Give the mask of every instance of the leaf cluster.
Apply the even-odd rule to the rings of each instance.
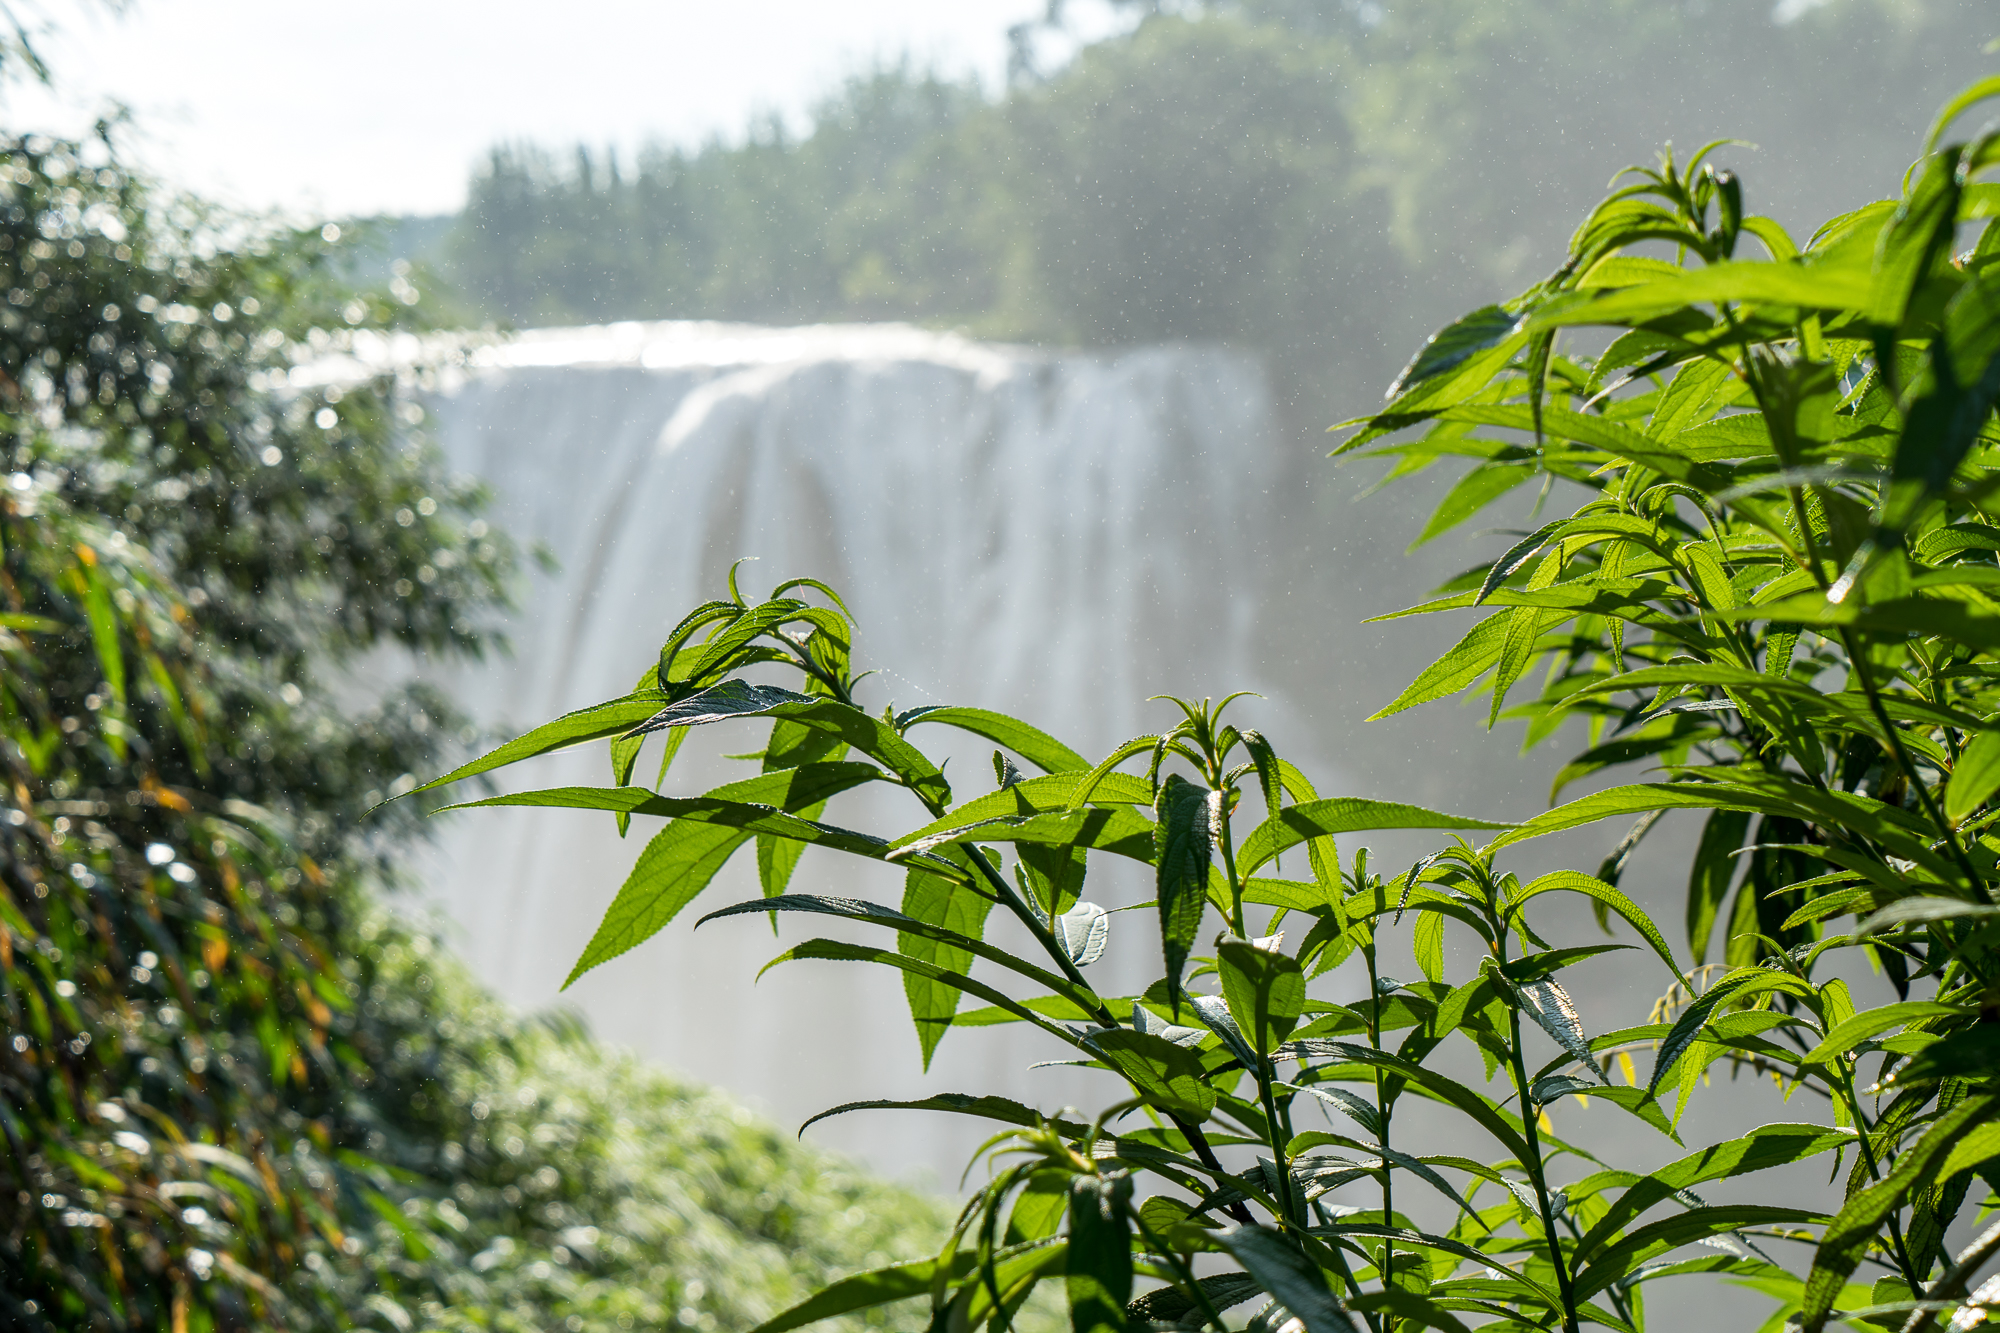
[[[2000,93],[1991,79],[1947,105],[1902,196],[1833,220],[1801,248],[1701,153],[1629,174],[1576,231],[1563,266],[1514,301],[1475,312],[1433,337],[1337,452],[1392,457],[1399,475],[1447,458],[1473,462],[1420,539],[1449,530],[1524,483],[1580,488],[1584,499],[1407,613],[1483,609],[1484,618],[1384,712],[1480,687],[1537,742],[1578,718],[1589,743],[1557,785],[1657,757],[1663,780],[1610,787],[1515,824],[1319,792],[1264,736],[1224,720],[1231,701],[1168,700],[1178,718],[1092,762],[1026,722],[967,707],[868,712],[856,701],[852,623],[830,588],[795,580],[753,604],[736,588],[685,617],[629,695],[562,717],[431,783],[460,781],[582,741],[609,741],[613,785],[523,792],[467,802],[664,817],[576,968],[600,966],[667,926],[754,839],[763,895],[702,917],[828,918],[879,931],[879,944],[807,938],[772,960],[865,963],[901,973],[925,1061],[952,1027],[1028,1023],[1063,1063],[1103,1072],[1117,1091],[1092,1117],[965,1093],[828,1110],[926,1110],[993,1121],[985,1176],[935,1258],[854,1275],[761,1327],[769,1333],[898,1299],[927,1300],[933,1329],[1009,1328],[1038,1284],[1060,1282],[1076,1330],[1215,1326],[1253,1299],[1255,1329],[1642,1328],[1651,1282],[1720,1273],[1774,1294],[1807,1331],[1856,1317],[1921,1329],[1960,1306],[2000,1244],[1998,1227],[1953,1259],[1945,1236],[1978,1187],[2000,1187],[1996,1043],[2000,760],[1992,470],[2000,460],[2000,243],[1989,230],[2000,129],[1949,138],[1959,113]],[[1628,1114],[1671,1140],[1711,1066],[1726,1058],[1823,1099],[1827,1121],[1768,1124],[1645,1172],[1598,1160],[1555,1117]],[[1643,1024],[1593,1031],[1560,976],[1619,946],[1552,947],[1536,928],[1552,895],[1580,896],[1657,960],[1665,997]],[[1654,822],[1681,807],[1708,815],[1688,909],[1697,960],[1726,919],[1725,967],[1693,970],[1617,880]],[[757,775],[692,797],[665,794],[673,755],[694,727],[764,728]],[[1841,1202],[1829,1211],[1707,1199],[1709,1186],[1830,1153],[1848,1168]],[[1522,841],[1620,816],[1639,822],[1597,874],[1560,870],[1525,882],[1500,863]],[[995,743],[993,790],[959,802],[911,732],[941,723]],[[1126,941],[1125,910],[1158,929],[1159,979],[1137,995],[1102,994],[1084,969]],[[802,853],[900,869],[899,905],[795,889]],[[864,783],[904,788],[923,822],[891,838],[830,822],[829,805]],[[1340,840],[1389,828],[1455,831],[1452,842],[1390,879]],[[1154,898],[1109,909],[1084,897],[1093,854],[1145,865]],[[1410,1098],[1432,1103],[1462,1125],[1442,1154],[1396,1136]],[[1833,965],[1851,949],[1876,964],[1896,998],[1864,1009]],[[1404,930],[1419,981],[1386,975],[1384,945]],[[1315,999],[1311,984],[1342,967],[1360,1001]],[[1469,946],[1470,975],[1448,977],[1448,933]],[[652,737],[665,737],[657,779],[634,781]],[[1811,1255],[1802,1274],[1776,1256],[1794,1243]],[[1863,1262],[1887,1272],[1872,1289],[1852,1282]],[[1476,1054],[1484,1083],[1448,1062]]]

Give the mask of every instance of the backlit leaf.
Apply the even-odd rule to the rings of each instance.
[[[1170,1003],[1178,1007],[1182,972],[1198,932],[1207,900],[1208,881],[1213,842],[1222,793],[1211,791],[1172,773],[1162,784],[1155,813],[1157,818],[1156,893]]]

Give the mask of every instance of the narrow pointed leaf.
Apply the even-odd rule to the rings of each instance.
[[[1945,814],[1955,824],[1961,822],[2000,790],[2000,732],[1980,731],[1968,744],[1953,767],[1945,793]]]
[[[1928,1183],[1955,1145],[1971,1131],[1992,1120],[2000,1109],[2000,1096],[1990,1094],[1971,1095],[1943,1112],[1919,1140],[1901,1152],[1882,1179],[1850,1198],[1826,1229],[1815,1255],[1803,1292],[1800,1318],[1806,1333],[1816,1333],[1823,1328],[1846,1283],[1893,1212],[1907,1202],[1912,1190]]]
[[[1285,850],[1316,837],[1363,831],[1410,829],[1510,829],[1509,824],[1440,813],[1411,805],[1349,797],[1335,797],[1293,805],[1256,827],[1242,843],[1238,856],[1240,873],[1247,876]]]
[[[1308,1260],[1295,1242],[1266,1227],[1251,1224],[1217,1239],[1256,1281],[1303,1324],[1306,1333],[1359,1333],[1356,1323],[1339,1302],[1318,1267]]]
[[[625,952],[657,933],[700,893],[753,832],[740,824],[677,819],[649,840],[564,984],[565,988],[589,970]],[[821,805],[829,796],[878,778],[881,771],[867,763],[812,764],[729,784],[700,799],[709,803],[704,809],[755,812],[746,822],[790,817],[785,809]],[[643,787],[613,790],[643,792]]]
[[[1825,1152],[1851,1147],[1856,1140],[1852,1131],[1798,1123],[1779,1123],[1759,1127],[1742,1137],[1707,1147],[1656,1170],[1622,1192],[1576,1246],[1579,1261],[1586,1261],[1611,1237],[1656,1204],[1682,1194],[1707,1181],[1732,1178],[1791,1164]]]
[[[973,939],[979,939],[993,903],[989,897],[974,890],[968,882],[951,879],[914,868],[907,874],[902,909],[911,917]],[[906,972],[903,985],[919,1040],[923,1064],[926,1071],[936,1047],[954,1020],[961,992],[929,978]],[[898,948],[904,953],[960,974],[969,970],[974,954],[952,942],[925,934],[899,932]],[[949,859],[962,860],[964,854],[955,848],[943,853]]]
[[[1007,715],[978,708],[951,706],[932,706],[909,710],[896,718],[897,729],[904,731],[920,723],[943,723],[973,733],[1006,747],[1049,774],[1086,771],[1090,768],[1089,762],[1076,752],[1033,726]]]
[[[660,690],[642,690],[631,695],[568,713],[414,789],[422,792],[577,744],[623,734],[656,714],[670,697]]]
[[[654,731],[760,717],[788,719],[829,732],[890,769],[937,811],[950,805],[950,788],[935,765],[887,723],[852,706],[829,698],[799,694],[784,689],[731,679],[656,711],[633,730]]]
[[[1222,793],[1209,791],[1173,774],[1162,784],[1157,805],[1156,898],[1160,919],[1169,1001],[1178,1009],[1182,971],[1198,933],[1206,902],[1216,816]]]
[[[799,1134],[821,1120],[860,1110],[881,1109],[917,1110],[966,1115],[1022,1127],[1035,1127],[1045,1123],[1055,1123],[1063,1133],[1080,1136],[1087,1132],[1087,1127],[1067,1121],[1049,1120],[1030,1107],[1003,1097],[945,1093],[913,1101],[874,1100],[846,1103],[815,1114],[801,1125]]]
[[[940,1275],[949,1280],[963,1277],[971,1271],[976,1261],[976,1253],[969,1250],[957,1252],[948,1263],[941,1266],[935,1257],[854,1274],[838,1281],[754,1328],[751,1333],[783,1333],[828,1319],[901,1300],[929,1294]]]
[[[996,945],[872,902],[827,896],[790,894],[774,898],[754,900],[711,912],[696,925],[733,916],[769,912],[823,915],[895,928],[899,933],[922,937],[948,946],[956,956],[981,957],[1040,985],[1046,990],[1088,1011],[1096,1007],[1097,997],[1090,991],[1072,984],[1068,979],[1031,964]],[[940,959],[939,966],[948,972],[959,970]]]
[[[1072,1333],[1125,1333],[1128,1326],[1125,1306],[1131,1299],[1133,1271],[1128,1207],[1133,1183],[1128,1175],[1110,1179],[1087,1175],[1072,1181],[1069,1212],[1069,1243],[1065,1282]]]

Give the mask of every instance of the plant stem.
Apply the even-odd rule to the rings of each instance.
[[[1255,1073],[1261,1103],[1267,1118],[1268,1139],[1278,1171],[1278,1190],[1283,1220],[1302,1228],[1305,1222],[1303,1198],[1294,1196],[1289,1157],[1284,1150],[1289,1140],[1282,1135],[1283,1128],[1271,1088],[1270,1061],[1260,1057],[1260,1067]]]
[[[1890,747],[1910,786],[1917,794],[1927,816],[1939,831],[1952,857],[1967,880],[1969,888],[1991,905],[1995,899],[1971,864],[1951,825],[1947,822],[1928,788],[1922,781],[1897,729],[1888,716],[1867,661],[1852,630],[1843,627],[1840,632],[1843,644],[1873,714],[1889,740]]]
[[[1084,978],[1073,960],[1038,915],[1026,905],[987,860],[984,853],[975,846],[967,844],[969,858],[996,892],[1000,901],[1026,926],[1071,982],[1096,998],[1095,989]],[[1099,999],[1092,1017],[1104,1028],[1115,1029],[1121,1025]]]
[[[1872,1180],[1880,1182],[1881,1174],[1869,1137],[1870,1126],[1863,1112],[1853,1085],[1852,1071],[1843,1065],[1844,1074],[1841,1085],[1850,1113],[1854,1117],[1860,1154]],[[1898,1266],[1915,1299],[1923,1300],[1923,1290],[1919,1273],[1909,1254],[1896,1209],[1890,1209],[1887,1221]]]
[[[1233,847],[1233,838],[1227,804],[1229,795],[1225,790],[1221,835],[1223,865],[1231,903],[1231,925],[1234,932],[1240,938],[1249,938],[1244,918],[1241,885],[1237,873]]]
[[[1187,1140],[1198,1158],[1213,1171],[1223,1174],[1223,1168],[1199,1126],[1176,1113],[1168,1112],[1169,1118]],[[1251,1225],[1255,1221],[1241,1201],[1224,1205],[1224,1211],[1235,1220],[1244,1225]]]
[[[1970,1280],[1987,1261],[2000,1251],[2000,1223],[1996,1223],[1957,1256],[1954,1266],[1932,1288],[1930,1296],[1934,1300],[1950,1300],[1962,1295]],[[1904,1327],[1903,1333],[1925,1333],[1935,1321],[1938,1312],[1934,1310],[1917,1311]]]
[[[1163,1258],[1173,1270],[1177,1279],[1187,1290],[1201,1310],[1206,1320],[1220,1333],[1228,1333],[1223,1318],[1187,1264],[1145,1222],[1136,1209],[1131,1209],[1128,1203],[1125,1207],[1127,1215],[1153,1250]]]
[[[1363,947],[1370,985],[1369,1006],[1367,1012],[1370,1045],[1380,1052],[1379,1002],[1380,998],[1376,951],[1371,926],[1369,943]],[[1389,1108],[1384,1097],[1382,1071],[1378,1065],[1373,1071],[1378,1125],[1376,1133],[1378,1145],[1385,1150],[1389,1147]],[[1393,1172],[1385,1152],[1382,1157],[1383,1226],[1393,1228]],[[1385,1239],[1383,1283],[1388,1286],[1394,1259],[1393,1240]]]
[[[1559,1293],[1562,1301],[1565,1333],[1579,1333],[1572,1280],[1561,1248],[1546,1180],[1539,1141],[1538,1122],[1540,1111],[1531,1094],[1521,1054],[1522,1041],[1519,1013],[1511,1004],[1508,1008],[1510,1025],[1510,1071],[1517,1090],[1530,1160],[1527,1165],[1535,1189],[1551,1260],[1557,1277]]]

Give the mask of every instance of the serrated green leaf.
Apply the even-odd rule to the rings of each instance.
[[[1860,938],[1898,926],[1961,918],[2000,916],[2000,907],[1939,896],[1913,896],[1885,905],[1857,925],[1856,934]]]
[[[1696,423],[1725,386],[1735,383],[1735,367],[1725,360],[1703,358],[1683,364],[1661,396],[1649,423],[1648,433],[1668,439]]]
[[[1133,1183],[1128,1175],[1110,1179],[1086,1175],[1073,1180],[1070,1195],[1068,1256],[1065,1281],[1072,1333],[1124,1333],[1128,1326],[1125,1308],[1131,1297],[1133,1273],[1128,1206]]]
[[[915,867],[907,873],[902,903],[905,914],[975,940],[983,935],[983,926],[993,904],[990,898],[971,889],[969,881],[972,870],[962,851],[952,848],[940,854],[965,866],[969,882],[955,881]],[[904,974],[904,989],[919,1038],[923,1067],[927,1071],[933,1053],[954,1020],[960,996],[956,989],[914,974]],[[897,937],[900,951],[955,972],[967,972],[974,956],[958,945],[926,935],[903,932]]]
[[[1969,1132],[1955,1144],[1936,1172],[1936,1178],[1941,1181],[1947,1181],[1960,1172],[1979,1167],[2000,1157],[2000,1123],[1989,1122]]]
[[[1587,1262],[1603,1244],[1654,1205],[1708,1181],[1731,1178],[1790,1164],[1825,1152],[1853,1146],[1856,1136],[1850,1131],[1799,1123],[1762,1125],[1747,1135],[1702,1149],[1654,1171],[1622,1192],[1577,1244],[1576,1253],[1579,1264]]]
[[[1006,747],[1049,774],[1085,771],[1091,765],[1078,753],[1033,726],[1007,715],[982,709],[952,706],[932,706],[913,709],[898,716],[896,726],[903,731],[922,723],[939,723],[956,727],[980,736]]]
[[[971,1116],[1017,1126],[1033,1128],[1051,1122],[1064,1134],[1079,1137],[1088,1132],[1088,1127],[1065,1120],[1047,1118],[1024,1104],[999,1096],[944,1093],[913,1101],[873,1100],[846,1103],[815,1114],[801,1125],[799,1135],[819,1121],[858,1110],[887,1109],[932,1111]]]
[[[1351,1309],[1365,1313],[1387,1313],[1402,1328],[1442,1329],[1445,1333],[1470,1333],[1468,1326],[1451,1313],[1451,1309],[1428,1295],[1397,1287],[1390,1287],[1353,1298]]]
[[[623,734],[656,714],[670,697],[659,690],[648,690],[568,713],[414,789],[412,793],[429,790],[577,744]]]
[[[1882,1080],[1882,1089],[1898,1089],[1935,1082],[1948,1078],[1987,1079],[2000,1065],[2000,1025],[1981,1023],[1951,1033],[1928,1045]]]
[[[1678,982],[1684,979],[1668,943],[1647,914],[1619,890],[1593,877],[1574,871],[1557,871],[1537,878],[1515,896],[1506,914],[1510,920],[1524,910],[1527,903],[1543,894],[1553,892],[1575,892],[1604,904],[1637,930],[1667,966]]]
[[[1502,611],[1481,621],[1449,650],[1426,668],[1390,703],[1365,719],[1372,721],[1388,717],[1412,707],[1454,694],[1470,685],[1495,664],[1505,643],[1510,612]],[[1490,591],[1482,590],[1481,602]]]
[[[1655,1094],[1661,1082],[1700,1037],[1702,1029],[1715,1009],[1725,1000],[1747,999],[1763,993],[1777,991],[1805,998],[1814,998],[1816,994],[1808,983],[1792,975],[1746,966],[1726,975],[1684,1008],[1658,1049],[1654,1069],[1647,1086],[1648,1095]]]
[[[759,974],[786,962],[811,960],[867,962],[917,974],[951,986],[1006,1011],[1017,1019],[1028,1022],[1073,1046],[1077,1040],[1070,1032],[1010,997],[975,979],[893,951],[826,939],[814,939],[805,942],[779,955],[766,964]],[[753,910],[763,910],[764,904],[751,904]]]
[[[1415,386],[1457,370],[1478,354],[1496,349],[1510,340],[1521,321],[1520,315],[1496,305],[1488,305],[1466,315],[1430,336],[1417,354],[1391,385],[1386,397],[1393,400]]]
[[[1518,1161],[1531,1159],[1525,1140],[1490,1099],[1438,1072],[1391,1053],[1348,1042],[1313,1038],[1289,1043],[1286,1052],[1297,1052],[1300,1058],[1325,1059],[1378,1067],[1422,1086],[1446,1102],[1457,1107],[1493,1135]]]
[[[1178,1287],[1166,1286],[1144,1294],[1127,1306],[1127,1319],[1143,1323],[1182,1323],[1201,1308],[1192,1297]],[[1253,1278],[1237,1273],[1226,1273],[1197,1279],[1202,1293],[1213,1308],[1221,1312],[1260,1293],[1262,1289]],[[1157,1233],[1165,1227],[1154,1222],[1146,1210],[1156,1203],[1171,1203],[1166,1198],[1149,1199],[1140,1214]]]
[[[1480,465],[1466,473],[1438,504],[1421,532],[1407,549],[1413,551],[1467,521],[1485,507],[1535,476],[1537,469],[1535,463],[1510,461]]]
[[[1744,1227],[1779,1225],[1797,1226],[1825,1221],[1825,1215],[1800,1209],[1754,1204],[1697,1207],[1641,1227],[1598,1252],[1590,1265],[1577,1274],[1574,1285],[1576,1300],[1587,1300],[1651,1258],[1680,1246],[1731,1233]]]
[[[738,904],[706,914],[697,925],[734,916],[766,912],[822,915],[896,928],[900,935],[918,936],[948,947],[953,957],[979,957],[1013,972],[1089,1012],[1097,1008],[1097,997],[1088,989],[1013,955],[1002,947],[881,905],[861,900],[819,895],[790,894]],[[948,974],[963,971],[941,956],[934,965]]]
[[[1208,1084],[1200,1055],[1159,1035],[1123,1029],[1101,1029],[1088,1034],[1085,1046],[1123,1075],[1149,1104],[1197,1122],[1207,1119],[1214,1108],[1216,1093]]]
[[[1357,1333],[1357,1325],[1340,1303],[1316,1264],[1306,1258],[1296,1242],[1270,1228],[1249,1224],[1217,1240],[1257,1282],[1302,1323],[1306,1333]]]
[[[1412,947],[1414,960],[1425,977],[1433,983],[1441,982],[1443,977],[1443,916],[1437,913],[1420,911],[1413,932]]]
[[[2000,732],[1982,731],[1973,737],[1953,766],[1945,793],[1945,814],[1955,824],[1960,823],[2000,790]]]
[[[887,723],[839,701],[731,679],[657,711],[633,730],[653,731],[762,717],[787,719],[828,732],[891,769],[937,813],[950,805],[950,788],[935,765]]]
[[[1858,263],[1737,261],[1684,270],[1678,275],[1597,295],[1551,302],[1529,318],[1530,329],[1590,325],[1628,326],[1645,323],[1690,306],[1720,301],[1804,307],[1822,310],[1843,310],[1867,306],[1872,289],[1868,270]]]
[[[885,859],[891,845],[873,836],[804,819],[772,806],[726,799],[709,795],[689,798],[663,797],[645,788],[603,788],[573,787],[508,794],[444,807],[443,811],[498,806],[519,806],[617,811],[727,825],[751,833],[767,833],[878,860]]]
[[[1239,872],[1246,876],[1290,848],[1313,838],[1365,831],[1409,829],[1508,829],[1512,825],[1446,814],[1406,804],[1351,797],[1334,797],[1292,805],[1259,825],[1244,839],[1239,852]]]
[[[2000,1099],[1989,1094],[1969,1096],[1941,1113],[1931,1127],[1914,1143],[1904,1149],[1881,1180],[1852,1197],[1827,1227],[1814,1256],[1802,1296],[1800,1316],[1805,1333],[1820,1333],[1847,1281],[1893,1211],[1904,1203],[1913,1189],[1928,1182],[1956,1144],[1970,1132],[1993,1118]]]
[[[1901,531],[1924,498],[1943,491],[1990,420],[1995,402],[2000,399],[2000,291],[1974,276],[1946,307],[1941,337],[1933,343],[1929,365],[1919,380],[1893,459],[1889,496],[1882,506],[1882,526]],[[1944,244],[1949,244],[1949,221],[1942,223]]]
[[[834,1317],[928,1294],[941,1274],[947,1281],[963,1277],[972,1271],[977,1259],[975,1251],[960,1251],[942,1265],[935,1257],[854,1274],[840,1280],[757,1326],[751,1333],[783,1333]]]
[[[1177,1014],[1181,992],[1181,975],[1199,929],[1207,899],[1210,862],[1222,795],[1172,774],[1162,783],[1156,807],[1156,894],[1169,999]]]
[[[894,862],[928,855],[934,849],[955,844],[1006,843],[1062,849],[1087,848],[1105,851],[1150,864],[1155,862],[1157,825],[1129,807],[1095,808],[1052,812],[1021,817],[998,817],[893,846],[887,856]]]
[[[1960,1016],[1967,1012],[1962,1008],[1925,1001],[1908,1001],[1859,1012],[1839,1022],[1820,1043],[1800,1059],[1800,1065],[1823,1064],[1834,1057],[1845,1053],[1861,1042],[1918,1019],[1943,1016]]]
[[[1306,996],[1305,979],[1299,963],[1281,952],[1243,939],[1226,939],[1217,947],[1217,964],[1225,1000],[1236,1023],[1255,1053],[1267,1057],[1285,1040],[1300,1019]]]
[[[939,835],[1004,818],[1024,818],[1039,813],[1061,813],[1081,804],[1073,800],[1085,778],[1073,772],[1031,778],[961,804],[938,819],[894,840],[893,846],[901,848],[935,839]],[[1151,806],[1156,796],[1147,780],[1127,774],[1108,773],[1095,782],[1088,803],[1097,805],[1134,804]]]

